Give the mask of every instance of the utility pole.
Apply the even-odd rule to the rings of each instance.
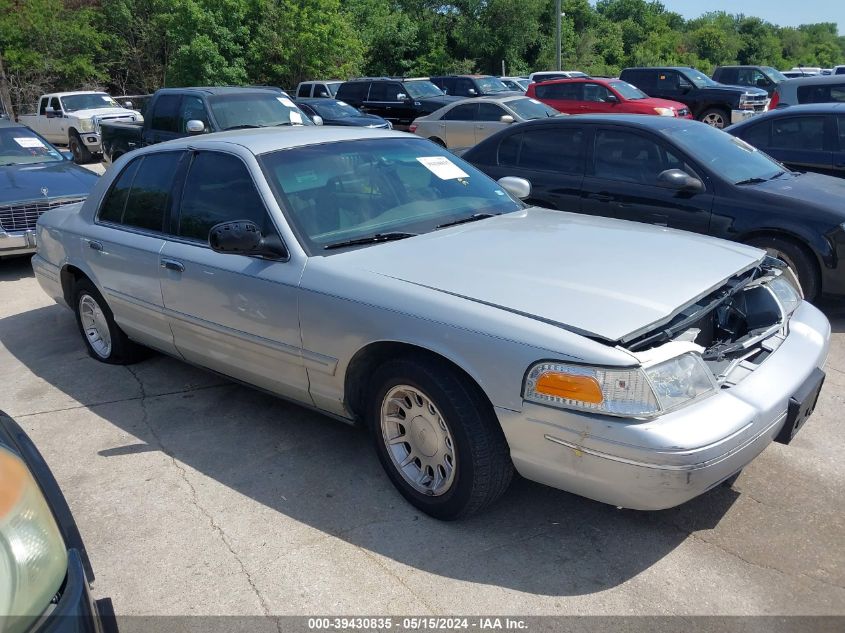
[[[561,0],[556,0],[555,6],[556,14],[556,70],[562,70],[561,57]]]

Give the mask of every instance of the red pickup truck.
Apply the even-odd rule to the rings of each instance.
[[[659,115],[693,119],[692,114],[687,106],[679,102],[650,97],[634,86],[619,79],[573,78],[553,80],[529,85],[526,96],[534,98],[563,113],[572,114],[638,114]]]

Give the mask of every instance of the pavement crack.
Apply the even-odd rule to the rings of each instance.
[[[137,383],[141,394],[139,401],[142,411],[141,422],[145,425],[161,452],[170,460],[171,464],[177,471],[180,477],[190,491],[191,503],[206,519],[214,532],[237,563],[242,574],[256,597],[265,616],[271,617],[270,605],[260,591],[246,565],[234,548],[228,536],[215,519],[211,512],[200,503],[197,491],[190,479],[187,471],[183,465],[166,446],[155,427],[150,420],[147,406],[148,396],[143,381],[131,367],[124,366]],[[274,618],[278,633],[283,633],[279,618]],[[158,393],[151,397],[159,397]]]

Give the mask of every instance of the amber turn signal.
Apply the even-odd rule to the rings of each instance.
[[[545,372],[537,379],[535,391],[540,394],[593,404],[600,404],[603,400],[602,390],[598,382],[591,376],[575,375],[556,372]]]

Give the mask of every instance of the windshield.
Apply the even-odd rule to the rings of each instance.
[[[624,81],[615,81],[608,84],[625,99],[628,100],[635,100],[649,98],[646,94],[634,86]]]
[[[522,120],[531,120],[557,116],[559,112],[535,99],[525,97],[504,102],[505,105],[516,113]]]
[[[226,95],[217,95],[209,97],[208,101],[212,112],[221,130],[243,127],[268,127],[284,125],[312,125],[310,121],[294,103],[289,97],[268,91],[264,93],[255,92]]]
[[[363,114],[343,101],[336,101],[324,100],[320,102],[315,101],[308,104],[319,115],[325,119],[340,119],[359,116]]]
[[[714,81],[711,78],[697,70],[691,69],[683,69],[682,74],[698,88],[713,87],[717,87],[722,85]]]
[[[61,154],[54,148],[28,129],[23,127],[12,127],[8,128],[0,128],[0,166],[34,163],[53,162],[65,160]]]
[[[431,82],[422,80],[424,81],[407,81],[403,83],[404,88],[409,96],[416,99],[429,97],[440,96],[444,95],[441,89]]]
[[[510,91],[509,89],[500,79],[493,77],[476,78],[476,84],[479,89],[481,94],[487,94]]]
[[[695,122],[685,126],[672,126],[663,130],[663,133],[712,171],[721,177],[735,184],[749,180],[768,180],[783,173],[784,169],[780,164],[742,140],[705,124]]]
[[[762,72],[767,75],[770,79],[776,83],[779,83],[788,79],[785,75],[776,69],[772,67],[761,67]]]
[[[328,89],[331,96],[333,97],[336,95],[339,88],[342,83],[343,82],[330,82],[332,83],[327,83],[326,86]]]
[[[420,233],[430,232],[440,225],[476,214],[500,214],[518,210],[523,206],[514,200],[495,182],[461,159],[423,139],[395,138],[335,142],[278,151],[259,157],[265,174],[304,247],[310,251],[322,253],[325,246],[342,241],[395,232]]]
[[[60,97],[61,104],[65,112],[72,112],[82,110],[100,108],[122,108],[112,97],[105,93],[93,93],[91,94],[85,94]]]

